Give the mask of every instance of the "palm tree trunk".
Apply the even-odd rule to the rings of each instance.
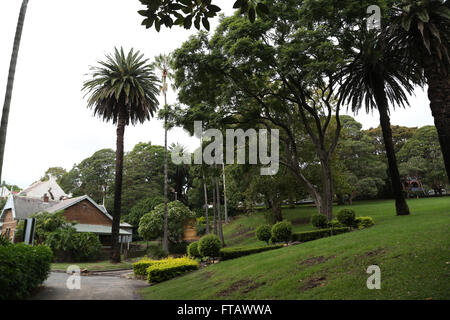
[[[222,247],[225,247],[224,236],[223,238],[222,221],[221,207],[220,196],[220,190],[218,180],[218,178],[215,178],[216,191],[217,197],[217,205],[218,223],[218,229],[219,237],[221,241],[222,245]]]
[[[225,170],[225,166],[226,165],[222,164],[222,169],[223,181],[223,185],[224,203],[224,211],[225,223],[228,223],[228,215],[227,204],[226,187],[226,181]]]
[[[213,194],[213,232],[216,236],[217,234],[217,227],[216,210],[216,188],[214,187],[215,183],[214,182],[214,178],[212,178]]]
[[[115,184],[114,207],[112,227],[111,246],[111,254],[110,258],[111,262],[115,263],[119,263],[121,258],[120,256],[119,237],[119,232],[121,212],[121,205],[122,183],[123,166],[124,144],[124,135],[126,120],[126,116],[122,110],[119,114],[119,117],[117,127],[116,155],[116,165]]]
[[[375,93],[375,98],[380,115],[380,122],[382,130],[389,170],[391,180],[395,199],[396,209],[396,215],[409,215],[410,212],[403,193],[403,187],[401,183],[397,163],[392,137],[392,133],[389,115],[388,112],[388,104],[384,88],[384,83],[382,82],[374,85]]]
[[[23,0],[21,7],[17,25],[16,30],[14,41],[12,54],[11,58],[7,84],[4,103],[3,107],[2,114],[0,129],[0,180],[1,182],[3,162],[6,140],[8,121],[14,81],[15,73],[19,50],[22,32],[27,8],[28,0]]]
[[[425,62],[424,71],[428,86],[428,97],[430,101],[430,106],[438,134],[448,179],[450,180],[450,97],[450,78],[449,76],[439,72],[436,68],[431,58]]]
[[[164,123],[165,136],[164,141],[164,221],[163,244],[163,249],[166,254],[168,253],[168,210],[167,206],[168,198],[168,175],[167,152],[167,116],[165,116]],[[165,98],[165,106],[167,112],[167,107],[166,94],[164,94]]]
[[[205,205],[205,212],[206,230],[206,234],[209,234],[210,232],[209,224],[208,205],[208,200],[207,189],[206,182],[204,174],[203,175],[203,185],[204,189]]]

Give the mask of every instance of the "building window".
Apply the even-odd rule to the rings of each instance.
[[[85,210],[86,210],[87,206],[86,204],[82,204],[82,209]]]

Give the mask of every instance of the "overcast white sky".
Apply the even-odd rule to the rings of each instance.
[[[136,12],[142,8],[138,0],[82,0],[72,1],[50,0],[30,0],[26,17],[19,55],[9,121],[2,180],[24,188],[41,177],[49,166],[61,166],[69,170],[72,166],[102,148],[115,148],[115,127],[94,117],[91,110],[86,108],[86,102],[80,90],[88,68],[113,50],[114,46],[139,49],[150,59],[161,53],[168,53],[179,47],[190,35],[196,33],[195,29],[189,31],[176,27],[171,30],[162,29],[159,34],[153,29],[146,30],[141,24],[141,16]],[[2,107],[16,24],[22,0],[0,0],[0,99]],[[411,98],[411,108],[396,111],[391,118],[393,124],[408,126],[420,126],[434,124],[426,94],[421,90],[417,90],[416,96]],[[163,145],[163,130],[161,121],[154,119],[144,124],[127,127],[125,133],[125,151],[130,151],[136,143],[150,141],[154,144]],[[169,135],[169,143],[179,142],[193,150],[198,144],[197,140],[191,137],[181,129],[172,129]],[[371,115],[361,114],[355,117],[366,128],[375,127],[379,125],[378,112]],[[218,0],[219,4],[226,15],[232,13],[232,2],[228,0]],[[169,104],[174,102],[176,96],[173,92],[169,97]],[[212,30],[218,24],[212,22]]]

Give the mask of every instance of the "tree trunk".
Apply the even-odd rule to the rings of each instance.
[[[216,236],[217,234],[217,227],[216,210],[216,190],[214,186],[214,180],[212,177],[213,195],[213,232]]]
[[[450,180],[450,77],[440,72],[435,66],[431,58],[425,61],[425,76],[427,80],[428,88],[428,97],[430,101],[430,106],[438,134],[448,179]]]
[[[20,44],[24,22],[28,3],[28,0],[23,0],[21,7],[17,25],[16,30],[14,41],[12,54],[10,62],[7,84],[4,103],[2,113],[1,123],[0,128],[0,181],[2,181],[2,171],[6,139],[8,122],[14,81],[15,73],[17,62]]]
[[[331,171],[331,166],[328,160],[325,155],[322,155],[321,164],[322,171],[323,187],[323,193],[321,209],[321,213],[327,216],[328,220],[331,221],[333,217],[332,215],[333,193],[333,187]]]
[[[119,117],[117,127],[116,155],[116,165],[115,184],[114,205],[113,220],[112,225],[111,248],[111,253],[110,260],[115,263],[119,263],[121,258],[120,256],[119,239],[119,232],[121,212],[122,179],[123,169],[124,141],[124,135],[126,120],[126,116],[123,111],[119,112]]]
[[[280,195],[277,193],[275,193],[273,197],[273,204],[272,208],[273,218],[273,222],[274,224],[283,220],[281,206],[281,202]]]
[[[205,212],[206,230],[206,234],[208,234],[210,233],[209,222],[208,207],[209,207],[208,203],[208,199],[206,182],[204,174],[203,175],[203,185],[204,189],[205,205]]]
[[[225,170],[225,166],[226,165],[222,164],[222,168],[223,182],[223,186],[224,204],[224,211],[225,223],[228,223],[228,215],[227,204],[226,187],[226,181]]]
[[[388,105],[383,82],[379,83],[375,83],[375,98],[380,116],[380,122],[382,130],[389,170],[393,190],[395,198],[396,210],[396,215],[409,215],[410,212],[403,193],[403,187],[400,178],[392,137],[392,133],[389,115],[388,112]]]
[[[222,224],[221,204],[220,199],[220,190],[218,180],[218,178],[215,178],[216,191],[217,197],[217,204],[218,224],[218,231],[219,237],[221,241],[222,245],[222,247],[225,247],[225,243],[223,235]]]
[[[162,249],[167,255],[169,251],[168,248],[168,210],[167,206],[168,200],[168,175],[167,152],[167,115],[165,115],[164,122],[164,135],[165,133],[164,140],[164,225],[163,238],[163,242]],[[165,108],[167,112],[167,102],[166,93],[164,91],[165,104]],[[165,84],[165,79],[164,82]]]

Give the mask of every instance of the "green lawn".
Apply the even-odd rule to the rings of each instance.
[[[396,217],[393,201],[375,201],[358,203],[352,206],[359,216],[372,216],[377,224],[370,228],[274,250],[222,262],[172,280],[142,289],[141,293],[145,299],[394,299],[450,299],[450,232],[450,197],[444,198],[432,198],[408,201],[412,214],[408,216]],[[257,215],[238,219],[226,227],[226,235],[234,234],[238,228],[252,227],[262,222],[261,217]],[[366,286],[367,275],[366,270],[369,265],[378,265],[381,269],[381,290],[369,290]],[[298,211],[298,218],[307,215],[311,208],[300,208],[291,211]],[[253,243],[249,237],[240,243],[235,240],[236,244]],[[286,216],[297,218],[296,214],[289,215],[286,209]]]

